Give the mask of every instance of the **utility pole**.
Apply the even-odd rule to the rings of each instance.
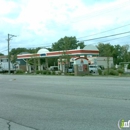
[[[17,37],[17,36],[10,34],[8,34],[8,40],[7,38],[8,44],[8,72],[10,75],[10,57],[9,53],[10,47],[10,43],[9,43],[12,37]]]

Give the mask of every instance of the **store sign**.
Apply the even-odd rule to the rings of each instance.
[[[39,56],[43,57],[47,55],[46,54],[42,54]]]

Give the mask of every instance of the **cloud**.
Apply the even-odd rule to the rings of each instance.
[[[75,0],[77,1],[69,0],[36,0],[1,0],[0,5],[2,5],[0,9],[0,30],[2,30],[2,36],[6,36],[2,39],[6,39],[8,33],[14,34],[19,36],[13,40],[12,47],[18,47],[23,46],[28,47],[42,45],[46,46],[51,44],[51,43],[55,42],[62,37],[67,36],[73,36],[80,37],[97,33],[113,28],[124,25],[129,23],[130,4],[129,0],[117,0],[105,1],[105,2],[101,0],[97,2],[96,0],[89,1],[83,0]],[[112,33],[116,33],[119,31],[126,31],[130,29],[129,27],[107,33],[103,34],[106,35]],[[87,38],[91,38],[94,36],[86,37]],[[0,50],[3,49],[0,45]],[[96,37],[104,35],[101,34]],[[2,41],[0,44],[4,44]]]

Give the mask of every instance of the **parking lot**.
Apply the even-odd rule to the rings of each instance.
[[[18,75],[0,75],[0,129],[5,130],[21,130],[26,128],[28,130],[119,130],[117,125],[119,120],[123,119],[127,121],[130,119],[130,78],[122,77],[110,77],[88,76],[81,77],[69,76],[56,76]]]

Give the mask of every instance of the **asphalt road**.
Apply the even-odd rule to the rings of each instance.
[[[4,75],[0,75],[0,130],[119,130],[117,126],[118,120],[123,119],[126,121],[130,120],[130,78],[120,77],[90,77],[58,76],[28,76]]]

